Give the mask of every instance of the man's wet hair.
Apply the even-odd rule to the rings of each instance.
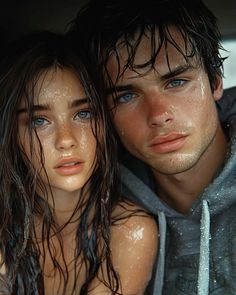
[[[148,0],[144,1],[124,0],[91,0],[79,13],[71,25],[69,35],[81,45],[81,40],[83,40],[84,51],[94,66],[105,66],[111,54],[114,54],[119,66],[119,48],[125,47],[128,53],[128,58],[124,69],[120,69],[119,76],[128,68],[135,71],[139,68],[148,67],[155,68],[155,62],[161,48],[171,44],[183,55],[186,61],[193,57],[203,65],[208,75],[211,87],[213,90],[215,85],[216,75],[223,76],[223,59],[219,53],[219,49],[223,49],[221,43],[221,37],[215,16],[206,6],[201,0]],[[150,59],[143,64],[135,65],[135,57],[140,44],[144,36],[148,36],[150,41],[151,49]],[[176,41],[170,28],[173,26],[177,29],[183,38],[184,44],[184,48]],[[167,54],[167,63],[168,61],[168,52]]]

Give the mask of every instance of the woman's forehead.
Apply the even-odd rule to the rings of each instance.
[[[47,70],[41,72],[39,76],[29,83],[27,97],[23,97],[21,104],[22,106],[27,105],[30,103],[39,104],[47,104],[52,103],[55,101],[59,102],[67,99],[68,97],[77,99],[81,97],[84,98],[85,94],[84,88],[81,83],[77,75],[71,70],[57,67],[59,68],[51,68]]]

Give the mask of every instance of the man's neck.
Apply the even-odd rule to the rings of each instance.
[[[227,141],[225,136],[221,128],[215,137],[213,142],[201,157],[194,167],[184,172],[172,175],[165,175],[158,172],[154,170],[154,177],[156,181],[156,191],[159,197],[171,207],[179,212],[184,214],[188,212],[191,207],[193,203],[202,193],[207,186],[211,183],[219,169],[223,166],[226,157],[227,151]]]

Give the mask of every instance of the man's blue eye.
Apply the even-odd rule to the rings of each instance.
[[[182,86],[185,81],[183,80],[178,79],[171,81],[169,84],[169,86],[173,88],[176,87]]]
[[[126,93],[123,95],[121,95],[117,97],[118,102],[123,103],[125,103],[131,101],[133,99],[134,95],[133,93]]]
[[[91,116],[91,112],[88,110],[83,110],[79,111],[76,115],[76,117],[79,117],[79,119],[89,119]]]
[[[47,120],[43,118],[36,118],[32,120],[32,124],[34,128],[40,127],[44,125],[45,124]]]

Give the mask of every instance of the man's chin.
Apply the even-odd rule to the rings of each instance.
[[[178,155],[177,157],[173,157],[169,159],[167,159],[163,161],[147,161],[150,163],[146,163],[151,166],[154,173],[156,173],[168,175],[173,175],[183,173],[188,171],[195,166],[197,161],[196,157],[192,156],[194,155]]]

